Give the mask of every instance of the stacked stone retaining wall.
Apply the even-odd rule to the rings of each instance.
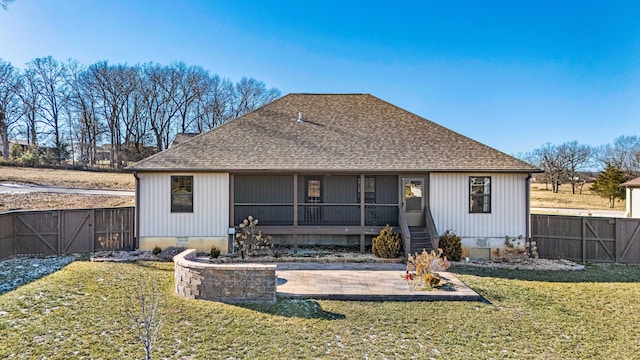
[[[177,255],[173,259],[175,266],[175,288],[177,293],[185,298],[200,299],[230,303],[275,303],[277,290],[276,265],[250,264],[213,264],[196,260],[196,249],[189,249]]]

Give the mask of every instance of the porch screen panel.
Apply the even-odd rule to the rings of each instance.
[[[387,224],[394,226],[398,226],[398,177],[393,175],[379,175],[372,176],[375,180],[375,203],[369,203],[365,205],[365,225],[370,226],[383,226]]]
[[[241,222],[250,215],[258,219],[261,225],[293,225],[293,175],[234,175],[234,222],[236,225]]]

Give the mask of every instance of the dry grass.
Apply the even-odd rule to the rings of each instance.
[[[107,196],[95,195],[69,194],[47,193],[22,193],[18,194],[2,194],[0,198],[0,213],[15,210],[39,210],[62,209],[91,208],[98,208],[124,206],[135,206],[134,197]]]
[[[91,189],[103,189],[134,190],[135,186],[135,180],[132,174],[126,173],[103,172],[70,170],[48,169],[17,167],[6,166],[0,168],[0,182],[10,182],[40,185],[72,188]]]
[[[625,201],[617,201],[614,209],[610,209],[608,199],[601,197],[590,190],[591,184],[585,184],[581,195],[576,188],[576,194],[571,194],[571,185],[567,184],[561,185],[558,193],[554,194],[550,189],[546,190],[545,184],[535,183],[531,185],[531,207],[559,208],[585,209],[600,210],[625,210]]]

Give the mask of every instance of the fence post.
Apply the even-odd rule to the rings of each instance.
[[[15,227],[16,215],[14,211],[11,216],[11,227],[12,227],[11,231],[12,241],[11,240],[13,256],[14,259],[17,255],[17,238],[15,232]]]
[[[584,217],[581,218],[582,222],[582,261],[584,265],[586,262],[586,218]]]
[[[614,259],[615,263],[619,263],[619,256],[620,250],[619,252],[618,246],[620,243],[619,238],[618,223],[618,219],[614,218]]]

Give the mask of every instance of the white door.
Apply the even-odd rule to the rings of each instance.
[[[408,225],[409,226],[425,226],[425,188],[424,186],[425,182],[424,178],[403,178],[403,209],[405,213]]]

